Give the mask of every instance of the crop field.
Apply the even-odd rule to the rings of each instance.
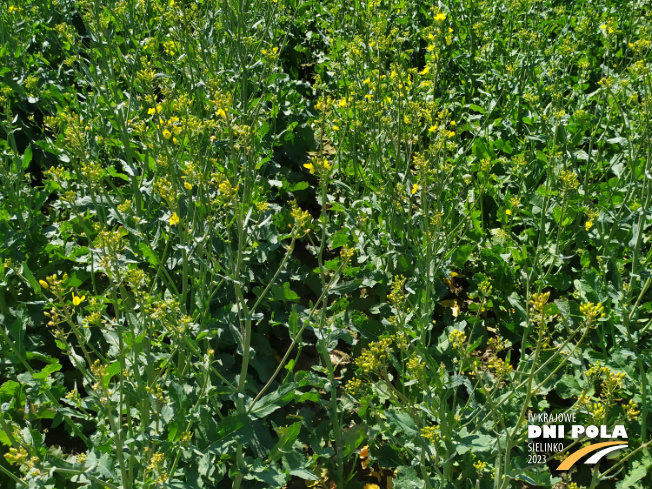
[[[54,489],[649,489],[652,479],[652,4],[641,0],[0,0],[0,455],[0,489]]]

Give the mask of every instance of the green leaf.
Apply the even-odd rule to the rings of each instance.
[[[22,267],[22,272],[25,277],[30,285],[37,294],[41,292],[41,287],[38,282],[35,278],[27,264],[27,262],[23,262]]]
[[[276,464],[268,465],[263,463],[260,459],[252,460],[251,457],[247,457],[247,463],[250,467],[250,471],[244,474],[244,478],[250,480],[257,480],[266,483],[268,488],[272,489],[275,488],[281,488],[287,481],[287,476],[283,473],[279,471]]]
[[[33,153],[32,152],[31,145],[28,145],[24,152],[22,160],[22,169],[23,171],[27,170],[32,160]]]
[[[467,107],[470,109],[481,114],[485,114],[485,109],[480,106],[475,104],[471,104]]]
[[[460,269],[463,269],[468,259],[472,253],[475,247],[473,244],[467,244],[458,248],[458,250],[453,254],[452,261],[455,266]]]
[[[151,248],[147,243],[142,242],[139,244],[139,248],[142,254],[153,267],[158,266],[159,262],[158,258]]]
[[[292,184],[287,184],[287,189],[285,189],[289,192],[293,192],[303,190],[309,187],[309,183],[304,181],[303,181]]]
[[[376,461],[381,467],[390,468],[398,467],[402,462],[399,449],[390,445],[383,445],[377,449],[371,449],[371,455],[374,461]]]
[[[360,279],[356,279],[351,281],[340,284],[329,290],[334,295],[342,295],[350,293],[358,289],[363,281]]]
[[[287,453],[283,458],[283,465],[285,469],[289,471],[290,475],[297,477],[304,480],[311,480],[315,481],[320,479],[306,468],[308,466],[309,460],[300,450],[296,450]]]
[[[294,399],[294,390],[296,386],[294,383],[286,385],[279,389],[261,398],[253,407],[249,412],[250,403],[247,407],[249,414],[255,418],[263,418],[285,405]]]
[[[631,469],[624,479],[616,484],[616,489],[637,489],[645,487],[649,487],[641,485],[639,481],[647,475],[650,464],[648,463],[646,467],[646,465],[635,460],[632,465],[633,468]]]
[[[115,168],[111,166],[107,168],[107,172],[113,177],[115,178],[119,178],[126,181],[130,181],[129,177],[127,175],[120,173],[117,172]]]
[[[4,445],[5,446],[11,446],[11,442],[8,437],[4,431],[5,430],[0,430],[0,444]]]
[[[348,244],[349,242],[349,232],[344,230],[340,230],[331,236],[331,241],[330,248],[335,249]]]
[[[353,427],[346,429],[343,434],[342,439],[342,457],[345,459],[352,453],[362,444],[366,437],[366,433],[363,425],[357,425]]]
[[[17,392],[20,387],[20,383],[12,380],[6,380],[0,387],[0,401],[6,402],[10,400],[15,397]]]
[[[287,301],[298,301],[300,298],[298,294],[297,294],[292,290],[289,282],[285,282],[284,284],[283,282],[283,291],[284,299]]]
[[[570,399],[571,397],[579,395],[581,393],[582,389],[577,379],[573,376],[566,374],[561,377],[561,379],[557,383],[555,387],[555,391],[561,398],[566,399]]]
[[[385,412],[388,422],[404,433],[409,438],[413,438],[417,437],[419,430],[412,417],[405,413],[397,412],[397,409],[390,409]]]
[[[58,363],[51,363],[47,365],[39,372],[33,374],[33,377],[40,380],[48,378],[50,374],[60,370],[63,367]]]
[[[286,453],[290,451],[301,430],[301,422],[296,422],[289,426],[276,428],[275,428],[279,436],[279,440],[272,449],[270,454],[268,457],[268,463],[277,461]]]
[[[397,475],[394,481],[394,487],[404,489],[422,489],[424,486],[424,482],[413,467],[407,466],[400,466],[397,470]]]

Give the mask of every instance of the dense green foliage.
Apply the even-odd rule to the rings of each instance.
[[[466,2],[299,0],[97,0],[4,0],[0,13],[0,447],[0,486],[39,488],[273,488],[306,486],[325,488],[649,488],[652,366],[652,127],[652,10],[647,2],[523,0]],[[555,471],[565,454],[595,440],[579,439],[542,463],[532,463],[527,449],[529,413],[575,413],[579,424],[625,425],[630,446],[593,466],[579,464],[569,472]]]

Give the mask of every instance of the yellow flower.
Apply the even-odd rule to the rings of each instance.
[[[366,78],[362,83],[363,83],[363,85],[369,84],[370,82],[370,78]]]
[[[590,220],[585,223],[585,230],[587,231],[591,230],[590,229],[593,225],[593,221]]]
[[[340,129],[339,126],[335,125],[333,125],[332,128],[334,131],[338,131]]]
[[[412,188],[411,193],[413,195],[415,195],[419,189],[419,185],[415,183]]]
[[[376,484],[372,483],[366,483],[363,489],[380,489],[380,486]]]
[[[188,190],[192,190],[192,186],[189,182],[185,182],[184,185],[184,187]]]
[[[73,299],[73,305],[76,306],[80,305],[81,303],[85,298],[85,296],[80,296],[82,297],[76,296],[75,295],[73,291],[72,295]]]
[[[47,282],[43,280],[40,280],[38,281],[41,286],[42,287],[46,289],[49,287],[49,286]]]
[[[347,103],[346,98],[342,98],[341,100],[340,98],[338,105],[343,108],[347,106]]]
[[[425,66],[423,70],[418,74],[423,75],[427,75],[429,72],[429,67],[427,66]]]
[[[303,165],[303,166],[309,170],[311,174],[313,174],[315,173],[315,169],[313,164],[311,163],[307,163]]]
[[[161,113],[162,109],[162,107],[160,104],[156,106],[156,111],[157,113]]]
[[[606,24],[602,24],[600,27],[601,30],[605,30],[607,26]]]
[[[323,166],[326,170],[330,171],[332,168],[328,161],[324,160],[323,162]]]
[[[367,445],[362,448],[360,452],[360,458],[362,458],[364,459],[369,457],[369,446]]]
[[[172,134],[168,129],[164,129],[162,134],[165,139],[171,139],[169,138],[173,135]]]
[[[175,211],[169,219],[169,223],[171,226],[174,225],[178,224],[180,220],[178,215]]]
[[[512,215],[512,211],[510,209],[506,209],[505,213],[507,214],[505,215],[510,215],[510,216]]]
[[[153,108],[148,109],[148,115],[154,115],[156,113],[156,109],[152,107]]]
[[[226,118],[226,113],[224,109],[220,108],[219,110],[218,108],[216,115],[222,117],[222,118]]]
[[[445,20],[446,18],[446,13],[442,12],[441,12],[436,15],[435,14],[434,20],[438,22],[441,22]]]

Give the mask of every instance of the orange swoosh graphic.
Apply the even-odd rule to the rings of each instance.
[[[599,443],[587,446],[574,452],[559,465],[556,470],[560,470],[561,471],[570,469],[580,458],[589,453],[604,447],[613,445],[622,444],[627,444],[627,442],[617,441],[615,442],[607,442]]]

